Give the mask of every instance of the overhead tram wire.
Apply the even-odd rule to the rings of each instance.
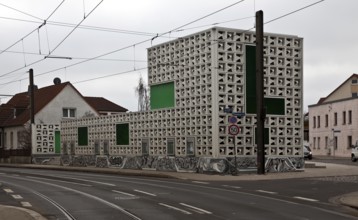
[[[118,52],[125,49],[132,48],[133,46],[134,45],[139,45],[147,42],[151,42],[154,39],[170,33],[184,27],[194,23],[208,17],[220,12],[224,10],[234,6],[246,0],[241,0],[239,1],[234,3],[230,5],[215,11],[209,14],[199,18],[195,20],[185,24],[166,32],[159,34],[158,34],[154,37],[153,38],[141,41],[135,44],[121,48],[108,52],[86,60],[75,63],[68,66],[49,71],[35,75],[36,76],[38,76],[53,72],[61,69],[70,67],[84,63],[92,60]],[[1,74],[0,76],[1,78]]]
[[[43,20],[43,21],[40,26],[35,29],[23,37],[19,40],[14,43],[6,48],[7,49],[2,50],[0,53],[1,54],[5,52],[9,49],[11,48],[18,43],[22,41],[26,38],[33,33],[37,31],[45,25],[46,25],[46,20],[48,20],[57,10],[63,3],[66,0],[63,0],[50,15],[47,19],[44,20],[35,16],[29,14],[18,10],[10,7],[12,9],[20,12],[27,15],[38,19]],[[4,5],[0,3],[0,4],[4,6]],[[8,7],[10,6],[5,6]]]
[[[26,15],[30,17],[32,17],[39,20],[43,21],[43,19],[38,17],[25,12],[12,7],[4,4],[2,3],[0,3],[1,6],[11,9],[20,13]]]
[[[141,70],[147,69],[149,67],[143,67],[143,68],[126,71],[118,73],[108,75],[85,80],[74,82],[73,84],[86,82],[100,79],[105,78],[106,78],[118,75],[127,73],[134,72]],[[305,9],[315,5],[324,1],[325,0],[321,0],[321,1],[316,2],[312,4],[308,5],[294,11],[288,13],[284,15],[280,16],[265,23],[263,24],[267,24],[285,17],[295,13],[297,12]],[[255,29],[255,27],[250,28],[242,32],[242,34],[247,32],[253,29]],[[184,65],[182,66],[189,67],[195,67],[193,66]],[[216,43],[218,43],[217,41]]]
[[[61,69],[71,67],[77,65],[105,56],[121,51],[126,49],[131,48],[134,46],[139,45],[144,43],[149,42],[153,40],[153,38],[149,38],[151,39],[144,40],[137,43],[108,52],[86,60],[75,63],[65,67],[59,68],[55,70],[49,71],[35,75],[36,76],[44,75],[45,74]],[[182,28],[186,26],[194,23],[205,18],[222,11],[235,5],[240,3],[244,1],[245,0],[242,0],[235,3],[218,10],[200,18],[186,24],[179,27],[166,32],[161,34],[157,34],[154,38],[156,38],[172,32],[178,29]]]
[[[118,75],[127,73],[136,72],[138,71],[147,69],[149,67],[141,67],[143,68],[129,70],[117,73],[107,75],[93,78],[79,81],[74,82],[71,84],[77,84],[86,82],[96,80],[110,77]]]
[[[50,52],[47,57],[46,55],[45,58],[46,58],[54,52],[52,51],[55,51],[69,36],[76,30],[78,26],[82,24],[85,19],[95,10],[97,9],[97,7],[105,0],[101,0],[87,15],[67,34],[69,35],[66,35],[64,39],[57,44],[57,46],[55,46],[55,48],[51,51]]]
[[[46,59],[46,55],[45,57],[39,60],[35,61],[32,63],[23,67],[17,68],[17,69],[1,75],[0,76],[1,77],[5,76],[17,71],[26,67],[31,66],[37,63],[41,62]],[[50,51],[49,55],[63,43],[67,38],[76,28],[76,27],[58,44],[52,51]],[[79,24],[80,24],[96,9],[103,1],[104,0],[101,0],[94,8]],[[46,24],[46,19],[43,24],[39,28]],[[48,19],[55,13],[53,12],[52,12]],[[64,0],[59,4],[61,5],[66,0]],[[58,7],[54,10],[56,11],[59,7]]]
[[[267,24],[283,18],[287,16],[291,15],[295,13],[313,6],[324,1],[325,0],[322,0],[300,8],[291,12],[287,13],[283,15],[268,21],[269,22],[267,22],[263,24]],[[47,72],[38,75],[48,74],[47,73],[62,69],[67,67],[61,67],[63,68],[58,68],[58,69]],[[246,30],[242,32],[242,34],[254,29],[256,27],[252,27],[252,28]],[[91,80],[86,80],[77,82],[77,83],[86,82],[84,81],[96,80],[94,79],[89,79]],[[0,84],[1,85],[5,85],[16,81],[11,81],[6,83]],[[116,74],[110,74],[112,75],[102,77],[102,78],[120,74],[120,73]],[[124,72],[122,73],[132,72],[136,71],[136,70],[133,70]],[[168,63],[163,63],[159,65],[165,65]],[[146,69],[147,67],[145,68],[137,69],[137,70]],[[88,60],[92,60],[96,58],[91,58]],[[185,65],[182,66],[190,67],[191,66]],[[128,46],[128,48],[131,47],[133,46]],[[102,56],[97,56],[98,58]],[[217,40],[216,45],[218,42]],[[213,44],[209,45],[212,46]],[[18,79],[16,82],[19,81]]]

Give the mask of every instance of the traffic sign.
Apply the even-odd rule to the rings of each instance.
[[[243,112],[232,112],[232,115],[239,117],[241,117],[245,116],[245,113]]]
[[[230,135],[237,135],[240,131],[240,129],[237,125],[233,124],[234,125],[230,125],[228,128],[228,131]]]
[[[236,116],[230,116],[229,119],[229,123],[234,124],[236,124],[238,120]]]

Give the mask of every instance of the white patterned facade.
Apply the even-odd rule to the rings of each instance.
[[[255,47],[255,33],[241,30],[216,27],[185,37],[155,46],[148,49],[148,81],[150,87],[172,82],[174,86],[174,105],[145,112],[126,113],[108,116],[62,121],[61,126],[61,139],[66,153],[70,154],[72,144],[75,155],[84,155],[137,156],[147,155],[152,156],[164,156],[207,158],[232,158],[236,156],[239,161],[247,160],[256,161],[255,129],[256,123],[256,113],[247,112],[249,100],[246,95],[253,88],[248,88],[248,58],[247,53],[248,47]],[[296,162],[302,162],[303,128],[302,100],[303,76],[303,39],[295,36],[272,34],[266,33],[264,39],[264,92],[265,98],[269,98],[268,102],[278,100],[282,107],[277,113],[268,113],[265,121],[266,135],[266,158],[288,160],[293,163],[292,167],[299,167]],[[244,117],[238,119],[237,125],[241,128],[240,133],[234,137],[228,134],[228,118],[232,115],[224,112],[224,108],[230,108],[235,112],[245,113]],[[116,124],[129,124],[129,143],[125,145],[118,145],[116,141]],[[84,146],[78,146],[78,127],[88,127],[88,144]],[[143,142],[148,142],[148,152],[143,152]],[[174,151],[168,148],[169,141]]]

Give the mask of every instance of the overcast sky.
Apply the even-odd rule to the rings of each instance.
[[[133,0],[127,1],[105,0],[95,8],[101,0],[66,0],[61,4],[62,0],[0,0],[0,26],[1,30],[0,51],[7,50],[0,54],[0,94],[10,95],[26,91],[29,82],[27,70],[34,68],[35,82],[39,88],[53,84],[54,77],[59,77],[63,82],[70,81],[85,96],[95,96],[104,97],[132,111],[137,111],[137,98],[134,91],[141,75],[147,82],[146,59],[146,49],[150,46],[213,27],[213,25],[247,30],[254,27],[255,11],[264,10],[264,20],[268,21],[316,2],[318,0],[245,0],[241,2],[232,0]],[[308,111],[306,106],[317,103],[320,97],[326,96],[354,73],[358,73],[358,25],[357,0],[326,0],[315,5],[264,26],[264,32],[294,35],[304,38],[304,111]],[[167,32],[232,4],[236,4],[231,7],[185,27],[180,31],[175,31],[150,41],[154,35]],[[115,74],[115,76],[84,82],[80,81]],[[67,57],[72,59],[43,58],[49,54],[53,56]],[[75,64],[107,53],[111,54],[89,61]],[[7,102],[8,98],[1,97],[1,103]],[[48,18],[46,24],[38,28]],[[82,21],[81,26],[73,28]]]

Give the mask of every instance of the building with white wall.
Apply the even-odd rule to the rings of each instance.
[[[358,111],[358,74],[353,74],[325,98],[321,98],[317,104],[311,105],[309,107],[309,142],[314,155],[328,155],[335,156],[350,157],[351,151],[351,145],[355,143],[358,139],[358,117],[357,119]]]
[[[70,121],[62,121],[62,139],[64,154],[80,160],[90,161],[92,165],[100,158],[103,163],[123,167],[180,170],[201,170],[225,172],[233,166],[239,169],[256,168],[256,156],[257,152],[255,140],[256,115],[255,60],[255,33],[241,30],[216,27],[148,48],[148,80],[150,88],[150,100],[151,110],[146,112],[134,112],[102,117],[81,119]],[[279,171],[296,169],[304,167],[302,146],[303,142],[302,88],[303,50],[303,39],[296,36],[265,33],[264,41],[264,88],[266,112],[265,135],[266,170]],[[241,128],[237,136],[229,135],[228,130],[230,114],[223,112],[226,107],[246,115],[234,123]]]
[[[0,147],[4,149],[18,149],[29,148],[32,140],[32,156],[53,155],[60,155],[61,151],[60,124],[61,120],[72,120],[89,116],[98,116],[101,114],[106,114],[108,110],[115,112],[124,112],[128,110],[103,98],[91,97],[83,97],[71,83],[64,82],[34,90],[35,110],[34,115],[34,124],[32,128],[32,139],[30,133],[30,100],[28,92],[20,93],[13,96],[7,103],[0,106]]]

